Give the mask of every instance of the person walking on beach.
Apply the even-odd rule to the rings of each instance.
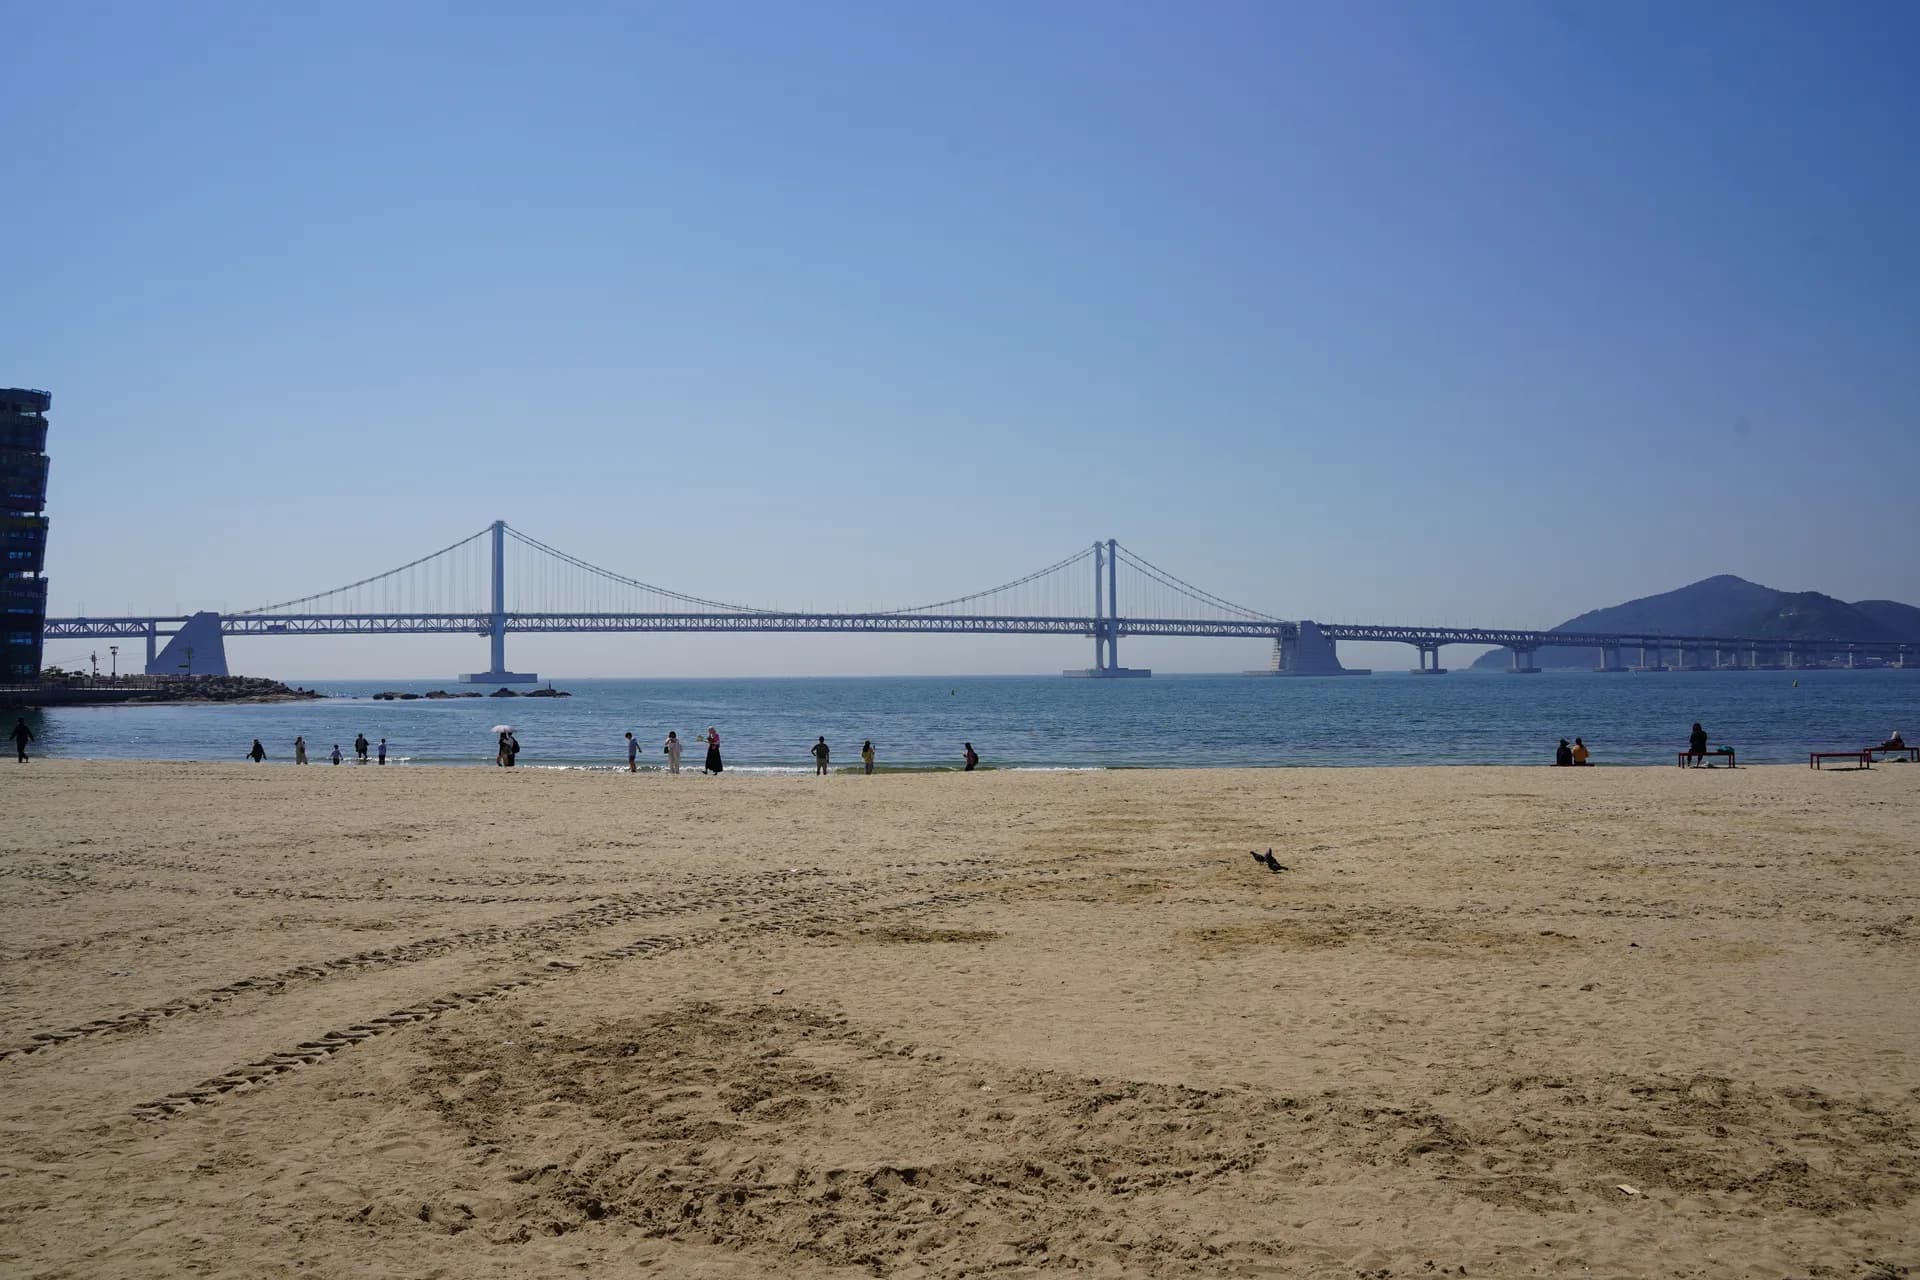
[[[384,737],[379,742],[377,750],[377,764],[383,767],[386,762],[387,754],[387,743]]]
[[[521,748],[513,731],[510,729],[502,735],[501,745],[504,765],[509,768],[516,767],[517,756]]]
[[[1574,740],[1571,752],[1571,761],[1574,766],[1589,766],[1590,751],[1578,735]]]
[[[830,747],[826,744],[824,736],[819,736],[810,753],[814,756],[816,771],[816,776],[826,776],[829,771],[828,766],[830,755]]]
[[[363,733],[356,736],[354,744],[358,763],[364,764],[367,760],[369,744]]]
[[[245,757],[257,763],[264,760],[266,753],[260,740],[256,738],[252,742],[251,748]]]
[[[630,774],[637,772],[637,755],[638,747],[637,740],[631,730],[624,733],[626,745],[628,766]]]
[[[1689,749],[1690,763],[1697,768],[1705,758],[1708,745],[1708,735],[1700,723],[1694,722],[1689,739]]]
[[[35,736],[22,717],[18,719],[11,733],[12,738],[16,746],[18,764],[30,761],[26,745],[34,740]]]
[[[965,742],[964,747],[964,771],[973,772],[978,765],[980,758],[970,742]]]
[[[869,775],[873,774],[876,753],[871,740],[865,740],[860,754],[865,774]]]
[[[680,762],[684,744],[677,737],[677,731],[670,731],[663,746],[663,753],[667,756],[670,775],[677,776],[680,771]]]
[[[341,749],[339,744],[334,744],[332,749],[331,758],[331,763],[335,766],[341,765],[343,757]]]
[[[720,748],[720,738],[715,727],[709,726],[706,737],[707,748],[703,768],[703,774],[718,775],[724,770]]]
[[[1569,767],[1573,764],[1572,753],[1568,741],[1563,738],[1559,740],[1555,755],[1554,764],[1557,767]]]
[[[304,765],[308,764],[307,746],[303,736],[297,736],[294,743],[295,761],[296,765]]]

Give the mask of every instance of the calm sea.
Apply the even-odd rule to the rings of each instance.
[[[1704,723],[1715,743],[1735,745],[1743,762],[1804,762],[1806,751],[1877,743],[1895,728],[1920,738],[1920,670],[1781,672],[1467,674],[1303,679],[1181,676],[1110,682],[1040,677],[603,680],[557,681],[572,698],[386,702],[369,696],[384,689],[424,692],[445,682],[316,682],[326,701],[274,705],[81,708],[34,713],[35,751],[56,757],[238,760],[257,736],[274,762],[290,762],[294,736],[304,734],[318,763],[337,741],[350,758],[354,734],[387,739],[395,764],[491,764],[496,723],[515,725],[525,766],[624,767],[623,731],[631,729],[643,744],[642,764],[658,768],[661,742],[670,728],[689,741],[716,725],[729,769],[806,772],[815,735],[826,735],[837,767],[855,764],[862,739],[873,739],[883,768],[955,767],[968,740],[991,767],[1048,768],[1546,763],[1560,737],[1584,736],[1599,764],[1671,764],[1694,720]],[[685,762],[697,771],[701,753],[690,746]]]

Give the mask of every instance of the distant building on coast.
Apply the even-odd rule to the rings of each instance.
[[[44,512],[49,466],[45,449],[51,396],[46,390],[0,389],[0,682],[36,679],[40,669],[48,584],[43,574],[49,522]]]

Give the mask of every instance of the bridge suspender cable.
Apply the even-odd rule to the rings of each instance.
[[[1094,553],[1088,548],[1045,568],[996,587],[942,601],[893,610],[876,611],[886,615],[894,615],[923,612],[969,602],[1017,588],[1082,562]]]
[[[1202,601],[1258,621],[1284,621],[1276,616],[1242,606],[1201,589],[1154,565],[1121,544],[1118,549],[1122,558],[1132,566],[1160,583],[1197,600]]]
[[[541,542],[508,525],[505,532],[521,543],[571,566],[621,584],[690,604],[731,612],[764,614],[778,611],[706,599],[664,588],[622,575],[585,561]]]
[[[232,616],[243,616],[280,611],[347,592],[389,578],[456,550],[490,534],[491,525],[473,534],[439,550],[392,569],[344,586],[295,599],[242,611]]]

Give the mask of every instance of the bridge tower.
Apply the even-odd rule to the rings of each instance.
[[[464,683],[501,685],[538,682],[537,674],[529,672],[514,672],[506,669],[505,658],[506,611],[504,558],[505,522],[497,519],[491,526],[491,608],[489,612],[487,633],[490,638],[490,670],[463,675]]]
[[[1121,623],[1117,603],[1117,540],[1109,538],[1104,543],[1097,541],[1093,544],[1094,586],[1094,607],[1089,626],[1095,642],[1095,664],[1093,668],[1064,670],[1062,674],[1071,677],[1104,678],[1143,678],[1152,676],[1148,668],[1126,668],[1119,665],[1117,654],[1117,641]]]

